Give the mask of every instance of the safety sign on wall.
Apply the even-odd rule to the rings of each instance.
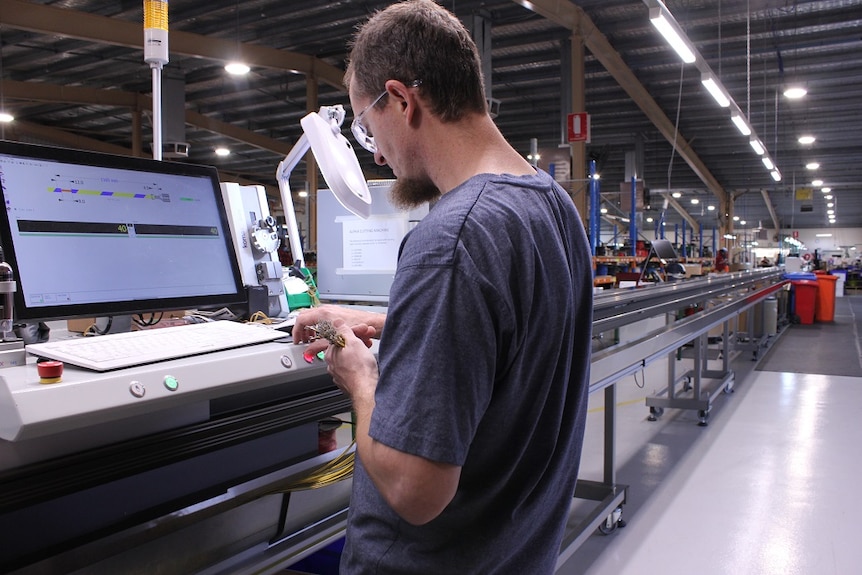
[[[589,114],[585,112],[567,114],[567,129],[569,142],[590,142],[590,119]]]

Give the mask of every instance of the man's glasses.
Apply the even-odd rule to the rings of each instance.
[[[351,124],[351,130],[355,138],[361,147],[374,154],[377,150],[376,144],[373,137],[362,121],[362,119],[366,113],[380,102],[383,97],[387,95],[388,91],[384,90],[374,101],[360,112],[354,119]],[[410,85],[410,87],[419,87],[422,83],[422,79],[416,79]]]
[[[362,122],[363,116],[379,102],[383,97],[387,95],[388,91],[384,90],[372,103],[361,111],[354,119],[351,124],[351,130],[355,138],[361,147],[374,154],[377,150],[376,144],[373,137]]]

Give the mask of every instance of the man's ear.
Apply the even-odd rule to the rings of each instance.
[[[385,85],[391,99],[393,99],[397,104],[408,125],[415,125],[419,120],[421,113],[421,109],[419,103],[419,95],[417,89],[406,85],[398,80],[388,80]]]

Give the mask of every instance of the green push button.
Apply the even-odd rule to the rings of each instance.
[[[177,391],[179,384],[177,380],[174,376],[169,375],[164,377],[164,384],[166,388],[170,391]]]

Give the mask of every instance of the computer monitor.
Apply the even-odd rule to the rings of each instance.
[[[652,241],[651,250],[659,259],[667,261],[672,260],[677,260],[678,256],[671,242],[665,239],[657,239]]]
[[[76,317],[96,317],[242,303],[246,297],[233,245],[216,169],[209,167],[2,141],[0,145],[0,193],[6,210],[0,220],[0,241],[6,261],[12,266],[18,287],[14,295],[14,313],[16,320],[43,320]]]
[[[404,237],[428,212],[428,205],[424,204],[409,211],[404,211],[389,201],[389,191],[395,180],[367,181],[371,199],[370,214],[362,218],[349,211],[331,190],[319,190],[317,198],[317,237],[318,241],[317,264],[317,285],[320,299],[324,301],[347,302],[367,302],[380,305],[388,304],[390,288],[396,271],[398,251]]]
[[[654,256],[659,259],[661,266],[665,266],[670,262],[677,262],[678,256],[670,241],[665,239],[657,239],[652,241],[650,250],[646,258],[640,266],[641,270],[639,278],[636,285],[640,284],[644,277],[650,261]]]

